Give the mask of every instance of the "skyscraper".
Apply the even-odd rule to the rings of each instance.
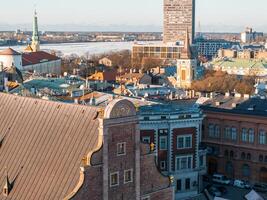
[[[190,43],[192,43],[194,39],[195,31],[195,0],[164,0],[164,41],[165,43],[181,41],[185,41],[185,37],[187,29],[188,29],[190,37]]]

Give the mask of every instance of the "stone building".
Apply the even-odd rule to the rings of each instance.
[[[217,173],[221,173],[230,178],[246,180],[250,181],[251,183],[267,181],[267,169],[266,165],[267,161],[267,111],[267,102],[265,99],[257,98],[250,98],[247,96],[242,97],[232,96],[228,94],[225,96],[218,96],[204,103],[202,107],[203,111],[206,116],[203,128],[203,142],[208,149],[207,164],[209,174]]]
[[[104,109],[97,107],[75,105],[41,100],[0,93],[0,146],[0,187],[2,191],[0,199],[7,200],[55,199],[96,200],[159,200],[170,200],[174,198],[173,188],[169,177],[160,173],[155,164],[155,152],[146,144],[141,144],[140,139],[139,121],[135,106],[127,100],[114,100]]]
[[[192,101],[179,101],[174,104],[166,105],[155,105],[140,107],[140,118],[141,140],[146,143],[154,144],[157,157],[157,163],[161,172],[166,175],[173,177],[175,188],[175,199],[180,200],[185,198],[186,199],[198,195],[202,189],[202,177],[206,172],[206,151],[201,148],[202,128],[202,124],[203,116],[201,112]]]

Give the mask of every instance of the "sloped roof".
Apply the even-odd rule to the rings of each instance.
[[[0,148],[0,191],[3,189],[6,173],[5,166],[11,182],[15,180],[13,188],[7,198],[0,193],[0,199],[5,200],[9,199],[16,200],[39,200],[53,199],[58,200],[62,199],[66,196],[74,189],[78,182],[80,177],[80,166],[82,166],[82,158],[97,147],[98,138],[98,128],[99,124],[98,119],[94,120],[97,113],[97,108],[93,107],[54,102],[22,97],[0,93],[0,141],[2,141]]]
[[[60,58],[56,56],[43,51],[37,51],[39,52],[35,52],[23,53],[22,56],[22,64],[23,66],[32,65],[40,63],[52,61],[59,60]]]
[[[8,48],[2,51],[0,51],[0,55],[22,55],[20,53],[16,51],[11,48]]]

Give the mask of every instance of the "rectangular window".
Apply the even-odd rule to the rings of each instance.
[[[192,148],[192,135],[186,135],[182,136],[177,136],[177,149],[187,149]]]
[[[260,130],[259,137],[259,144],[264,145],[266,144],[266,140],[267,136],[266,138],[266,132],[264,130]]]
[[[237,128],[233,127],[232,126],[231,133],[231,139],[233,140],[237,140]]]
[[[127,183],[133,182],[133,169],[128,169],[130,170],[125,170],[124,173],[124,181],[125,185]]]
[[[214,137],[214,125],[213,124],[209,124],[209,129],[208,134],[209,132],[209,137]]]
[[[199,159],[199,163],[200,167],[203,167],[204,165],[204,156],[202,154]]]
[[[111,173],[110,176],[110,187],[118,186],[119,184],[119,172],[114,172],[116,173]]]
[[[246,128],[242,128],[242,142],[247,142],[248,141],[248,137],[247,130]]]
[[[182,69],[184,70],[181,70],[181,80],[184,81],[186,80],[186,70]]]
[[[176,170],[183,170],[192,169],[192,164],[193,158],[190,154],[190,156],[177,156],[176,159]]]
[[[190,184],[191,186],[190,182],[191,184],[190,178],[187,178],[185,181],[185,188],[186,190],[190,190]]]
[[[254,129],[249,129],[248,142],[250,143],[254,143]]]
[[[177,191],[181,191],[182,187],[182,180],[180,179],[177,180],[176,189]]]
[[[160,136],[160,140],[159,147],[160,150],[167,150],[167,136]]]
[[[151,142],[150,141],[150,137],[149,136],[146,136],[142,137],[142,139],[143,143],[150,144]]]
[[[126,143],[125,142],[123,143],[118,143],[117,146],[117,155],[120,156],[122,155],[126,155]]]

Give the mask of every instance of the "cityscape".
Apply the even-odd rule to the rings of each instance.
[[[58,18],[53,20],[54,9],[49,10],[50,0],[30,8],[26,2],[20,9],[25,9],[33,16],[25,21],[25,15],[15,19],[17,7],[10,18],[6,15],[10,2],[2,3],[4,10],[0,18],[0,200],[244,200],[267,200],[267,32],[264,14],[254,8],[266,8],[267,4],[261,0],[250,2],[251,8],[231,10],[226,16],[219,16],[223,8],[232,9],[237,3],[220,6],[215,3],[205,4],[199,0],[164,0],[150,1],[137,6],[129,2],[127,10],[111,3],[102,4],[98,2],[79,4],[79,8],[73,7],[73,1],[55,2],[54,7],[60,6],[61,11],[56,11]],[[84,25],[77,24],[77,20],[89,15],[83,12],[85,8],[92,12],[90,20],[95,23],[92,29]],[[115,20],[123,25],[103,26],[102,21]],[[55,23],[44,29],[42,23],[50,20]],[[229,31],[229,27],[238,27],[243,26],[242,30]],[[28,22],[32,23],[31,30],[15,24],[23,24],[26,28]],[[216,25],[209,25],[216,17],[221,18]],[[129,14],[124,18],[119,17],[118,13]],[[218,16],[210,16],[208,11],[215,14],[218,9]],[[159,18],[163,29],[157,29]],[[250,20],[246,20],[242,15],[250,16]],[[96,6],[101,6],[101,10],[95,11]],[[205,6],[206,12],[198,11]],[[238,18],[231,16],[233,12],[237,14]],[[161,7],[162,15],[156,8]],[[219,25],[223,22],[228,25]]]

